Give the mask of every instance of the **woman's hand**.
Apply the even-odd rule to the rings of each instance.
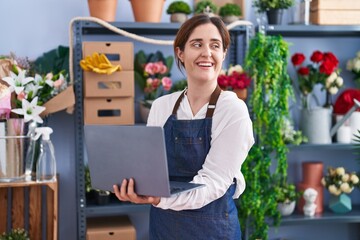
[[[134,180],[131,178],[128,182],[125,178],[122,182],[120,187],[116,185],[113,186],[114,192],[118,199],[122,201],[129,201],[133,203],[140,204],[150,204],[157,205],[160,201],[160,197],[145,196],[141,195],[137,195],[134,190]]]

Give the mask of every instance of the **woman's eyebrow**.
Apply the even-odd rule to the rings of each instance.
[[[201,38],[194,38],[196,39],[192,39],[188,42],[200,42],[204,40]],[[211,42],[221,42],[221,40],[214,38],[210,39]]]

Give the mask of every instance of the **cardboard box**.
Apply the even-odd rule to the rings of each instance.
[[[246,0],[213,0],[214,3],[217,7],[218,5],[218,11],[219,11],[221,6],[225,5],[227,3],[233,3],[238,5],[239,7],[240,5],[241,13],[240,19],[245,19],[246,6],[245,5]],[[194,10],[196,5],[200,0],[195,0],[194,3]]]
[[[67,109],[68,114],[73,112],[73,108],[75,104],[75,97],[73,85],[69,85],[66,89],[48,101],[43,105],[45,109],[39,116],[44,117],[50,114],[58,112]]]
[[[134,97],[111,97],[107,98],[84,98],[84,124],[97,124],[126,125],[132,125],[135,123],[134,108]]]
[[[310,21],[312,24],[329,25],[356,25],[360,24],[360,0],[312,0],[310,7],[311,11],[310,12]]]
[[[134,71],[126,71],[116,72],[110,75],[99,74],[92,72],[85,71],[84,74],[84,96],[87,97],[133,97],[135,93],[134,92],[135,85],[134,82]]]
[[[117,216],[117,217],[96,218],[92,218],[88,219],[87,224],[87,240],[136,240],[136,231],[134,227],[127,216],[120,216],[122,217]]]
[[[123,71],[128,71],[134,69],[134,47],[132,42],[83,42],[83,59],[87,56],[91,56],[95,52],[101,53],[105,54],[110,61],[114,65],[121,65]]]

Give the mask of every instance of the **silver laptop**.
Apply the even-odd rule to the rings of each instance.
[[[204,186],[203,184],[198,184],[183,182],[177,182],[169,181],[165,140],[163,129],[162,127],[148,127],[144,125],[137,125],[133,126],[125,125],[85,125],[84,128],[86,148],[92,188],[102,190],[113,191],[114,184],[120,185],[123,179],[135,178],[135,190],[137,194],[151,196],[168,197],[195,189]]]

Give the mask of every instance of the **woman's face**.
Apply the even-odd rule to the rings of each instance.
[[[198,82],[199,83],[203,82],[216,81],[222,67],[222,63],[225,57],[225,52],[223,50],[222,38],[217,28],[213,24],[209,23],[208,24],[200,25],[194,29],[187,42],[183,52],[178,47],[177,52],[179,58],[184,64],[187,75],[188,81]]]

